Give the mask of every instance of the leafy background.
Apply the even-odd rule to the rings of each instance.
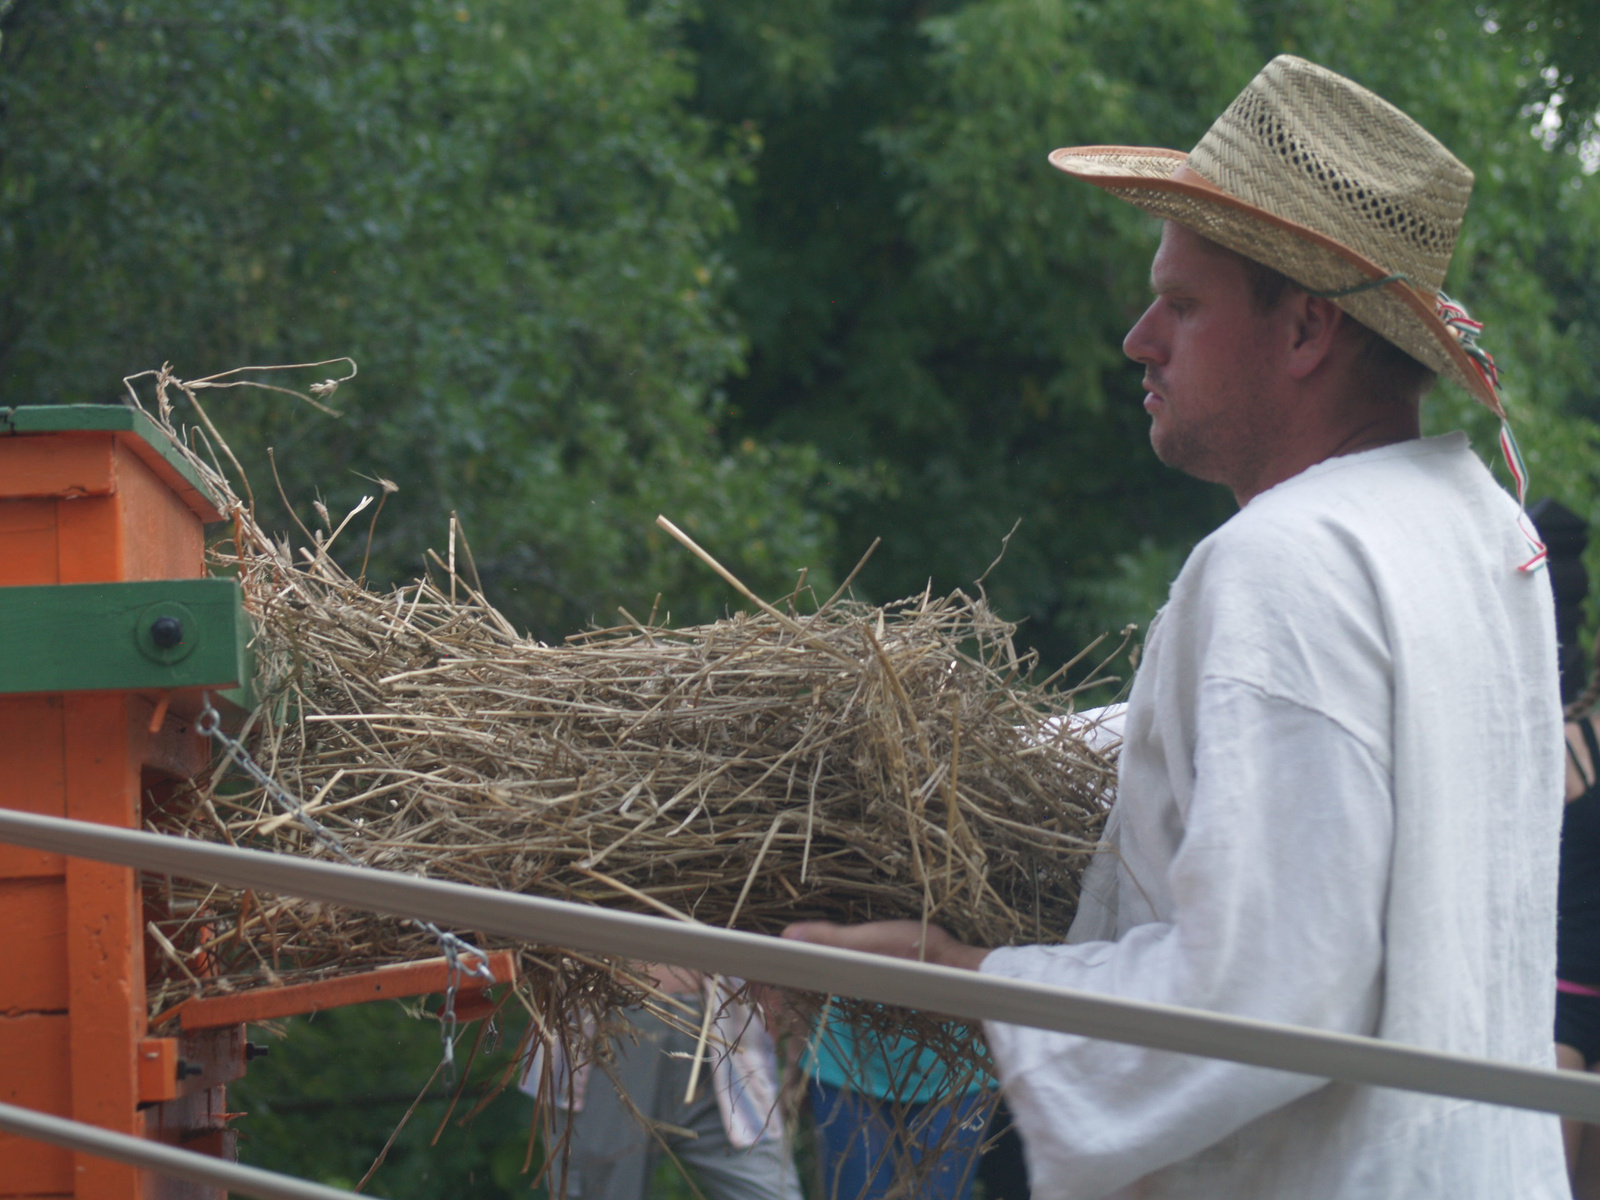
[[[548,0],[0,0],[0,405],[118,400],[123,376],[170,361],[188,378],[247,364],[355,356],[362,372],[336,394],[337,420],[280,396],[213,391],[212,411],[244,458],[269,521],[288,522],[264,455],[273,447],[286,494],[307,521],[316,496],[338,511],[387,478],[399,484],[378,525],[373,578],[406,579],[459,513],[490,595],[530,632],[552,639],[656,602],[678,622],[715,618],[729,594],[650,525],[657,511],[673,516],[759,590],[833,586],[875,536],[885,541],[857,584],[874,599],[971,584],[1018,526],[986,587],[1052,669],[1100,631],[1147,620],[1190,547],[1230,513],[1226,493],[1160,469],[1147,450],[1137,378],[1118,346],[1144,301],[1153,223],[1046,167],[1049,148],[1079,142],[1189,145],[1270,54],[1294,51],[1361,80],[1414,115],[1478,172],[1473,208],[1447,287],[1485,320],[1535,486],[1593,522],[1600,517],[1600,185],[1600,21],[1591,0],[1409,0]],[[241,1089],[247,1158],[345,1181],[387,1136],[392,1110],[355,1101],[420,1087],[431,1068],[432,1027],[385,1012],[301,1023]],[[495,1195],[524,1115],[513,1096],[431,1150],[406,1142],[374,1186],[392,1196]],[[1430,430],[1465,427],[1488,458],[1492,423],[1462,395],[1443,387],[1427,407]]]

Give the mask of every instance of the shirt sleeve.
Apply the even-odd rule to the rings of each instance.
[[[1134,926],[1115,941],[995,949],[983,962],[983,972],[1106,994],[1349,1033],[1372,1033],[1380,1005],[1383,922],[1393,821],[1391,780],[1360,739],[1325,715],[1235,679],[1209,679],[1201,684],[1194,787],[1169,873],[1170,919]],[[1036,1196],[1099,1197],[1207,1148],[1256,1118],[1324,1085],[1322,1079],[986,1021],[985,1032],[1011,1109],[1025,1143]]]
[[[1072,734],[1082,739],[1095,751],[1103,753],[1116,749],[1123,739],[1127,705],[1125,701],[1088,709],[1060,720]]]

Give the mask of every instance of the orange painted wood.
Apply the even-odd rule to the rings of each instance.
[[[68,1018],[62,1015],[31,1015],[19,1017],[0,1017],[0,1062],[6,1065],[0,1073],[0,1100],[55,1115],[71,1116]],[[0,1196],[73,1193],[73,1157],[69,1152],[38,1142],[0,1135]]]
[[[491,1016],[498,1010],[499,1001],[486,990],[475,990],[459,992],[455,1004],[457,1020],[463,1023],[480,1020]]]
[[[119,451],[129,452],[136,456],[146,465],[165,491],[178,499],[187,510],[204,523],[216,522],[223,519],[210,498],[201,492],[152,446],[142,438],[132,433],[120,431],[114,434]]]
[[[0,586],[45,585],[57,583],[58,568],[56,499],[0,499]]]
[[[114,491],[113,436],[108,432],[76,435],[27,435],[0,438],[0,498],[102,496]]]
[[[0,1099],[45,1088],[30,1104],[119,1132],[144,1135],[151,1110],[138,1111],[141,1100],[160,1100],[157,1109],[191,1102],[175,1076],[182,1047],[175,1039],[146,1039],[143,901],[131,869],[0,846]],[[204,575],[202,519],[215,519],[215,512],[169,464],[131,435],[100,432],[0,437],[0,586],[184,578]],[[190,727],[192,697],[177,693],[155,735],[149,729],[157,697],[117,693],[0,697],[0,806],[138,828],[143,783],[191,775],[204,766],[206,748]],[[152,1200],[160,1190],[129,1167],[0,1137],[0,1197],[61,1195],[78,1200]],[[201,1119],[187,1121],[173,1108],[162,1121],[163,1136],[220,1130],[224,1091],[210,1082]],[[19,1037],[23,1021],[41,1035]]]
[[[63,857],[0,844],[0,971],[0,1099],[68,1116],[71,1108],[67,1008],[64,861]],[[0,806],[60,816],[65,812],[62,711],[59,699],[50,697],[0,697],[0,724],[9,752],[0,753]],[[19,585],[57,583],[56,499],[0,499],[0,584]],[[70,1195],[73,1187],[72,1156],[62,1149],[0,1134],[0,1197]],[[0,495],[10,494],[19,484],[0,464]],[[21,482],[39,482],[37,473]]]
[[[117,443],[114,460],[123,559],[121,579],[142,580],[194,578],[205,574],[203,526],[185,503],[127,443]]]
[[[0,880],[0,965],[0,1014],[9,1015],[67,1011],[68,1003],[65,880],[59,877]]]
[[[395,998],[443,992],[448,988],[449,971],[444,958],[439,958],[304,984],[189,1000],[165,1015],[177,1017],[184,1031],[249,1023],[357,1004],[384,998]],[[515,979],[515,956],[509,951],[490,952],[489,961],[497,983],[508,982]],[[461,989],[463,995],[481,990],[482,985],[468,976]]]
[[[131,868],[69,857],[66,870],[71,1068],[74,1118],[132,1136],[140,1132],[137,1047],[145,1032],[142,904]],[[82,693],[64,697],[68,818],[127,827],[137,824],[139,765],[129,734],[131,697],[115,693]],[[142,1185],[134,1168],[80,1154],[75,1160],[75,1193],[79,1200],[140,1200]]]
[[[139,1098],[141,1103],[154,1103],[176,1099],[180,1093],[178,1077],[179,1046],[177,1038],[145,1037],[138,1044],[138,1068]]]
[[[59,583],[115,582],[123,578],[124,562],[121,521],[116,497],[107,495],[59,501],[57,505]]]
[[[5,732],[0,751],[0,807],[61,817],[66,815],[65,741],[63,700],[58,696],[0,696],[0,726]],[[0,844],[0,879],[64,874],[65,862],[63,856]]]

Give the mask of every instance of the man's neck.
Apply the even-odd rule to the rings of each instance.
[[[1355,402],[1341,411],[1335,406],[1323,407],[1336,418],[1319,422],[1314,417],[1296,428],[1277,453],[1263,463],[1252,479],[1233,488],[1237,504],[1242,508],[1255,496],[1321,462],[1421,437],[1419,408],[1416,402],[1399,402],[1379,404]]]

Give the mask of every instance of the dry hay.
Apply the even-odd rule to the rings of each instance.
[[[323,520],[298,551],[262,531],[217,462],[231,457],[213,429],[191,456],[233,524],[230,538],[212,546],[213,571],[238,575],[255,622],[259,704],[240,733],[254,757],[366,866],[772,934],[796,919],[926,918],[979,945],[1060,940],[1075,909],[1079,875],[1098,838],[1113,780],[1113,764],[1067,727],[1072,694],[1030,678],[1033,660],[1014,651],[1013,630],[981,597],[958,592],[873,606],[837,596],[819,605],[800,589],[774,607],[683,630],[631,619],[548,646],[523,637],[480,595],[455,537],[437,575],[383,593],[350,576],[329,551],[350,521]],[[165,947],[149,998],[153,1015],[194,994],[234,991],[437,955],[435,942],[398,921],[306,902],[157,880]],[[321,859],[330,852],[262,792],[224,765],[189,804],[174,803],[152,823],[185,835]],[[557,948],[521,947],[522,999],[546,1028],[564,1024],[578,1007],[606,1014],[649,989],[636,971]],[[982,1062],[981,1047],[968,1031],[926,1017],[915,1025],[953,1064]],[[864,1025],[899,1030],[903,1016],[845,1004],[843,1015]],[[171,429],[163,377],[157,418]]]

